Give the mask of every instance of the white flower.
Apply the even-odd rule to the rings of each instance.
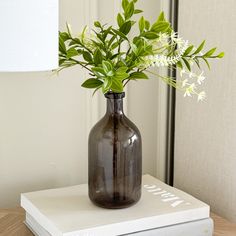
[[[188,96],[191,97],[194,92],[194,91],[196,87],[194,83],[193,83],[187,88],[186,89],[184,95],[184,97]]]
[[[184,94],[184,97],[188,96],[191,97],[192,96],[190,91],[187,89],[186,90]]]
[[[193,78],[197,75],[192,72],[189,73],[189,78]]]
[[[185,87],[188,81],[187,79],[186,79],[182,81],[182,88]]]
[[[206,96],[206,93],[203,91],[199,93],[198,96],[198,101],[202,101],[205,100]]]
[[[172,31],[171,34],[171,40],[174,41],[176,41],[174,40],[178,37],[178,33],[174,31]]]
[[[192,83],[189,88],[191,88],[192,92],[193,91],[197,88],[196,87],[195,83]]]
[[[172,32],[170,38],[171,36],[171,41],[178,45],[178,47],[182,47],[185,43],[185,39],[184,41],[181,37],[180,38],[177,32]]]
[[[145,64],[147,67],[156,65],[158,67],[163,66],[167,66],[176,64],[179,61],[186,50],[188,46],[188,41],[184,41],[184,45],[181,48],[177,49],[177,54],[174,56],[168,56],[161,54],[157,54],[154,56],[148,56],[144,58],[144,60],[145,62],[149,62],[149,65],[146,63]]]
[[[181,46],[178,50],[180,55],[182,56],[185,52],[189,45],[188,42],[188,40],[184,41],[183,39],[183,43],[182,48]]]
[[[159,37],[158,42],[159,40],[160,44],[164,44],[164,45],[168,44],[169,37],[168,34],[164,33],[159,33]]]
[[[177,38],[176,37],[175,42],[178,46],[178,47],[182,47],[184,45],[185,41],[181,38]]]
[[[203,72],[204,74],[203,70],[202,72],[197,78],[198,85],[199,83],[201,86],[202,82],[207,78],[204,76],[203,77]]]

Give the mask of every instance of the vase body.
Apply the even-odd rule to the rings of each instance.
[[[98,206],[106,208],[110,208],[114,209],[119,208],[125,208],[137,203],[141,196],[142,161],[142,146],[140,133],[137,127],[124,115],[123,108],[123,99],[125,95],[124,93],[108,93],[104,95],[107,99],[107,110],[105,115],[92,129],[89,136],[89,171],[89,197],[92,202]]]

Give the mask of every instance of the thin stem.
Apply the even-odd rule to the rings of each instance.
[[[131,47],[130,45],[126,53],[126,60],[131,49]]]
[[[128,83],[130,80],[129,78],[124,84],[123,87],[125,87]]]
[[[72,38],[71,39],[71,40],[78,44],[82,46],[82,48],[84,48],[88,51],[93,54],[94,53],[81,42],[82,41],[79,42]]]
[[[86,69],[92,73],[94,72],[81,62],[75,59],[71,58],[69,59],[71,60],[82,66],[82,67]]]
[[[122,43],[121,39],[119,40],[118,53],[120,53],[121,49],[121,43]]]
[[[145,71],[160,78],[166,83],[171,86],[177,89],[180,89],[181,91],[181,87],[179,86],[178,85],[176,82],[177,81],[169,77],[165,77],[153,72],[152,72],[148,70]]]

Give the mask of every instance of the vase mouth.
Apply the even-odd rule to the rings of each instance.
[[[119,93],[111,92],[109,92],[104,95],[104,96],[109,99],[121,99],[125,97],[125,92]]]

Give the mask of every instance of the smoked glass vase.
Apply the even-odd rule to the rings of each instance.
[[[89,138],[89,197],[94,204],[101,207],[115,209],[128,207],[138,202],[141,196],[142,161],[142,146],[140,133],[137,127],[124,115],[123,108],[123,98],[125,97],[125,93],[107,93],[105,96],[107,100],[107,108],[105,116],[93,127],[90,133]]]

